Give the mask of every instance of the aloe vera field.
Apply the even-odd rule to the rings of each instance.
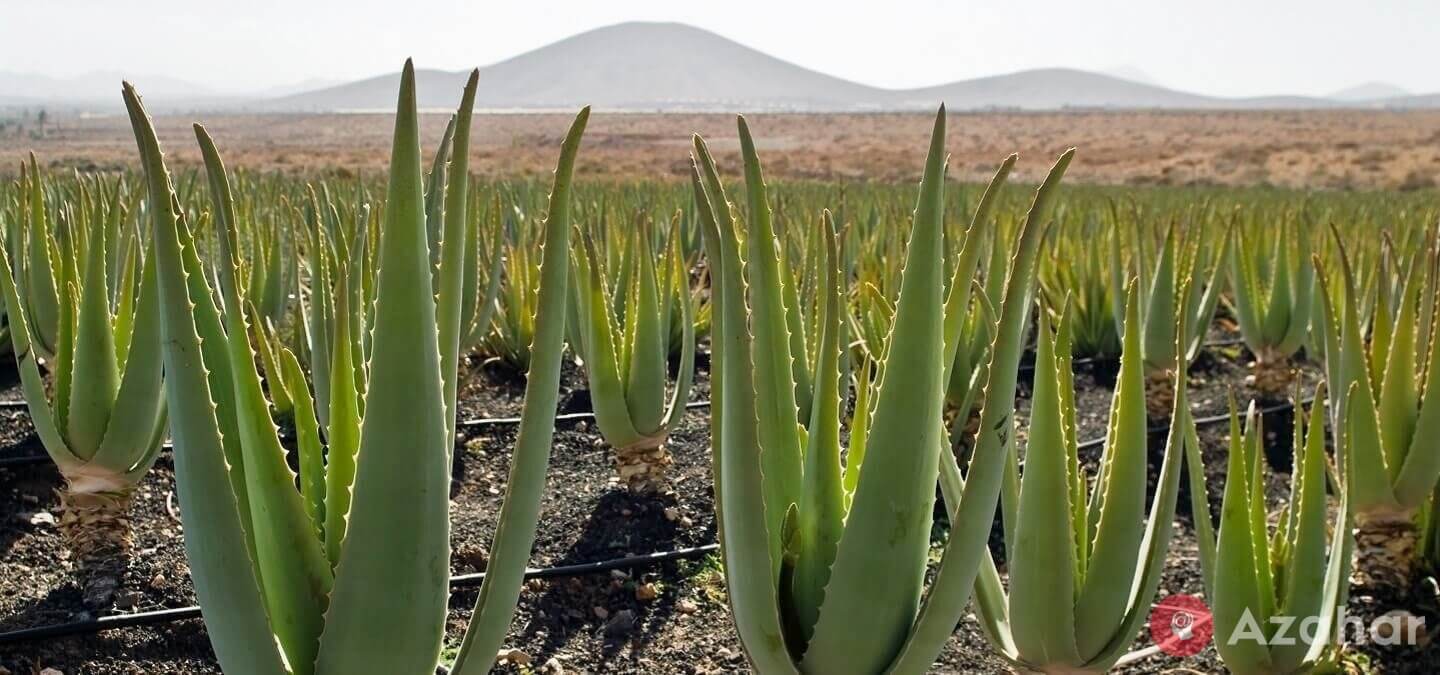
[[[1440,664],[1440,162],[1431,112],[980,114],[936,107],[920,113],[636,116],[588,108],[523,116],[476,112],[485,84],[477,69],[463,82],[453,114],[424,111],[426,81],[407,60],[387,114],[220,118],[147,110],[143,80],[118,91],[124,115],[74,120],[32,137],[0,138],[0,675],[574,673],[1437,673]],[[1338,156],[1275,133],[1259,158],[1215,138],[1306,122],[1352,136]],[[1116,140],[1145,125],[1159,135],[1210,124],[1166,164],[1125,166],[1141,146]],[[1388,159],[1359,159],[1380,138]]]

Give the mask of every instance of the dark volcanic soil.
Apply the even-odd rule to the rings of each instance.
[[[716,554],[656,565],[575,577],[530,581],[524,589],[506,646],[520,653],[502,670],[544,672],[710,673],[743,671],[746,665],[725,605],[725,587]],[[532,567],[588,562],[704,545],[715,541],[706,410],[692,410],[671,440],[673,492],[659,497],[633,497],[614,484],[608,453],[591,422],[564,422],[558,425]],[[0,467],[0,632],[86,619],[70,564],[52,521],[58,477],[52,466],[44,464]],[[192,619],[159,625],[0,646],[0,673],[128,674],[218,673],[201,621]],[[166,456],[144,480],[132,508],[138,547],[112,615],[194,604],[183,551],[181,525],[171,514],[174,476]],[[492,425],[468,430],[457,458],[452,495],[452,572],[459,575],[483,570],[508,473],[513,427]],[[1212,349],[1192,370],[1191,395],[1197,417],[1225,412],[1228,388],[1244,399],[1244,352]],[[516,415],[520,406],[521,378],[494,368],[472,368],[464,393],[463,418]],[[1174,543],[1169,552],[1161,593],[1202,593],[1188,498],[1182,491]],[[972,616],[960,624],[934,670],[946,673],[995,673],[1008,669],[991,651]],[[1087,366],[1077,375],[1080,438],[1101,437],[1114,381],[1114,365]],[[1366,653],[1377,672],[1440,673],[1440,649],[1394,648]],[[0,459],[42,452],[21,409],[0,408]],[[1213,648],[1192,659],[1153,656],[1124,670],[1131,673],[1220,672]],[[1225,427],[1209,426],[1202,431],[1211,498],[1217,510],[1224,473]],[[1356,597],[1351,607],[1373,615],[1400,606],[1429,616],[1433,625],[1440,613],[1434,598],[1422,600],[1418,592],[1406,598]],[[474,588],[453,593],[447,647],[457,645],[477,594]],[[588,410],[583,378],[567,365],[562,392],[561,412]],[[1288,452],[1288,416],[1270,418],[1272,461]],[[1301,368],[1307,395],[1316,380],[1315,368]],[[708,383],[702,372],[693,400],[708,398]],[[1276,498],[1289,477],[1277,474],[1271,483]],[[1164,438],[1158,434],[1151,440],[1157,460]],[[20,393],[0,390],[0,400],[15,400]],[[1149,646],[1148,637],[1140,637],[1133,648]],[[1020,400],[1023,417],[1029,401]]]

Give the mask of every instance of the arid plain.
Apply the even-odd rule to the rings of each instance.
[[[951,113],[952,174],[965,181],[987,178],[997,158],[1015,150],[1021,154],[1020,178],[1036,179],[1059,149],[1074,144],[1080,152],[1069,178],[1077,182],[1138,185],[1266,185],[1329,189],[1433,189],[1440,180],[1440,111],[1385,111],[1345,110],[1212,112],[1106,111]],[[176,166],[196,165],[200,160],[189,125],[202,121],[225,150],[231,166],[291,172],[384,170],[393,118],[377,114],[172,114],[157,118],[161,139]],[[773,177],[880,181],[913,179],[916,147],[924,147],[931,119],[922,114],[765,114],[751,116]],[[592,118],[579,171],[586,179],[682,178],[686,175],[689,135],[704,134],[724,161],[738,153],[732,116],[724,114],[599,113]],[[116,168],[133,163],[136,151],[128,122],[122,115],[75,117],[53,115],[42,130],[14,119],[0,128],[0,173],[13,174],[29,150],[51,167]],[[475,123],[472,170],[490,176],[548,173],[569,114],[482,114]],[[447,116],[425,114],[421,131],[426,144],[438,143]]]

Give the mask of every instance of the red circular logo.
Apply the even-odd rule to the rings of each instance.
[[[1152,610],[1148,624],[1152,640],[1164,653],[1178,657],[1191,657],[1203,651],[1210,642],[1213,635],[1213,622],[1211,612],[1203,600],[1196,596],[1185,594],[1174,594],[1161,599]]]

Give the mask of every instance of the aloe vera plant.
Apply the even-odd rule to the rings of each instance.
[[[1231,259],[1231,283],[1234,288],[1234,309],[1244,340],[1255,357],[1247,382],[1261,395],[1270,398],[1283,397],[1293,384],[1294,378],[1291,359],[1308,340],[1315,282],[1315,271],[1307,235],[1287,225],[1263,230],[1264,236],[1274,236],[1274,246],[1268,249],[1255,239],[1261,232],[1247,232],[1245,228],[1235,228],[1235,254]]]
[[[1119,663],[1147,616],[1158,588],[1170,539],[1185,444],[1195,435],[1186,397],[1184,369],[1178,370],[1170,435],[1147,524],[1143,529],[1146,487],[1147,426],[1138,285],[1132,283],[1127,294],[1125,327],[1119,382],[1110,413],[1110,424],[1093,491],[1086,495],[1089,482],[1079,458],[1070,352],[1071,330],[1068,309],[1062,311],[1058,333],[1052,334],[1048,314],[1041,312],[1032,404],[1023,472],[1017,489],[1009,482],[1002,498],[1010,587],[1006,596],[993,560],[986,560],[977,589],[977,613],[994,648],[1022,671],[1052,673],[1101,673]],[[957,491],[952,479],[947,496]]]
[[[946,301],[955,303],[957,333],[953,349],[947,351],[948,367],[946,385],[947,403],[955,417],[954,423],[972,437],[979,422],[978,414],[985,401],[986,369],[998,319],[997,308],[1002,299],[1014,233],[995,219],[995,210],[999,196],[1018,158],[1013,154],[1002,161],[978,199],[953,259]],[[849,317],[852,332],[860,337],[861,355],[870,363],[883,362],[886,338],[893,327],[895,307],[891,298],[898,289],[901,249],[886,242],[886,249],[881,256],[895,261],[885,265],[883,278],[865,280],[858,296],[859,317]],[[797,376],[797,388],[804,390],[804,382]]]
[[[1231,257],[1227,235],[1212,258],[1206,246],[1207,230],[1203,228],[1188,234],[1174,224],[1166,230],[1153,270],[1146,270],[1147,256],[1150,251],[1140,230],[1138,216],[1133,240],[1136,251],[1132,264],[1140,281],[1140,319],[1144,326],[1142,344],[1148,394],[1147,407],[1151,417],[1162,418],[1171,412],[1175,395],[1173,371],[1188,367],[1199,354],[1222,293],[1226,258]],[[1126,270],[1119,264],[1112,267],[1112,298],[1125,298]],[[1111,239],[1112,259],[1121,260],[1122,233],[1117,231]],[[1123,332],[1125,306],[1116,301],[1113,306],[1117,331]],[[1177,334],[1180,324],[1175,321],[1176,315],[1184,317],[1184,331]]]
[[[152,125],[133,87],[123,91],[148,182],[161,310],[160,329],[180,501],[192,576],[215,654],[225,672],[250,674],[371,673],[429,674],[435,671],[445,630],[449,551],[448,488],[455,419],[454,388],[458,350],[459,263],[464,246],[465,158],[477,74],[471,74],[457,119],[438,274],[431,263],[422,189],[413,67],[407,60],[401,80],[389,185],[380,232],[373,334],[367,368],[355,368],[349,354],[357,340],[340,320],[333,340],[329,419],[323,437],[296,357],[283,349],[281,373],[295,402],[300,484],[288,467],[262,389],[235,273],[236,223],[228,177],[213,141],[196,125],[218,226],[217,290],[210,288],[193,231],[178,204]],[[562,147],[546,225],[533,361],[515,453],[486,581],[451,673],[488,673],[513,611],[534,532],[553,430],[564,329],[570,180],[588,109],[578,115]],[[369,379],[361,415],[359,378]],[[334,297],[341,317],[349,294]]]
[[[495,194],[490,212],[494,219],[488,221],[483,217],[484,209],[472,205],[468,222],[464,260],[465,266],[462,288],[460,337],[462,352],[468,352],[480,344],[490,330],[503,275],[505,241],[500,196]],[[488,238],[488,243],[483,247],[481,242]]]
[[[1440,481],[1440,447],[1434,442],[1440,432],[1440,344],[1433,321],[1422,324],[1423,306],[1435,302],[1437,273],[1413,274],[1405,281],[1393,311],[1378,308],[1372,320],[1367,349],[1357,296],[1355,275],[1340,243],[1340,306],[1331,300],[1331,282],[1323,267],[1319,272],[1323,309],[1326,376],[1335,395],[1331,422],[1341,439],[1337,462],[1345,469],[1356,526],[1356,573],[1365,584],[1401,589],[1410,582],[1418,556],[1420,512]],[[1433,251],[1414,254],[1427,255],[1432,267],[1440,257]]]
[[[237,217],[244,219],[252,225],[239,233],[239,242],[249,254],[238,261],[237,281],[242,289],[242,296],[255,307],[258,320],[270,324],[272,331],[289,316],[289,305],[299,294],[299,256],[298,245],[281,222],[271,219],[260,219],[241,208],[242,202],[236,201]]]
[[[1212,523],[1203,461],[1197,444],[1185,447],[1205,593],[1213,610],[1214,643],[1226,668],[1238,675],[1282,675],[1314,672],[1317,667],[1333,662],[1343,629],[1342,615],[1348,593],[1350,561],[1353,547],[1348,492],[1340,489],[1340,505],[1332,525],[1327,523],[1327,460],[1325,452],[1324,386],[1317,393],[1306,424],[1303,412],[1297,411],[1293,439],[1293,468],[1290,494],[1273,532],[1268,524],[1262,422],[1252,401],[1243,431],[1235,404],[1231,399],[1228,458],[1218,537]]]
[[[56,359],[62,337],[58,334],[62,324],[61,294],[68,291],[64,284],[73,281],[65,276],[73,271],[74,243],[70,227],[51,222],[52,215],[47,203],[45,185],[36,157],[31,154],[28,169],[22,164],[17,212],[6,228],[7,249],[13,264],[12,277],[16,281],[19,294],[14,302],[7,300],[7,307],[12,306],[29,317],[29,345],[44,359]]]
[[[314,387],[315,412],[321,425],[328,427],[333,411],[331,389],[339,375],[363,370],[370,354],[373,330],[375,291],[375,243],[372,236],[374,211],[369,204],[362,204],[344,217],[329,190],[309,190],[305,217],[299,227],[306,243],[306,268],[309,292],[296,305],[298,316],[292,325],[298,334],[291,347],[302,365],[309,365]],[[267,374],[266,382],[273,396],[291,398],[283,379],[269,376],[278,373],[272,326],[256,321],[257,333],[266,339],[256,342]],[[338,385],[359,387],[358,409],[363,407],[366,378],[352,376],[350,381]],[[275,407],[281,408],[282,401],[275,400]],[[340,360],[342,347],[347,360]],[[306,392],[298,391],[295,396],[303,396]]]
[[[62,247],[51,236],[39,187],[42,180],[31,159],[31,228],[12,231],[12,237],[41,243],[33,245],[57,254],[30,262],[28,275],[12,264],[11,256],[0,247],[0,280],[24,396],[37,434],[62,476],[60,529],[79,565],[85,603],[95,608],[109,605],[126,567],[133,543],[128,511],[133,492],[157,458],[164,435],[166,412],[162,383],[154,257],[143,253],[146,247],[136,229],[123,227],[119,202],[102,201],[100,206],[83,197],[60,224]],[[43,334],[39,327],[47,316],[54,321]],[[45,312],[41,297],[55,303]],[[53,340],[46,349],[44,334]]]
[[[1112,288],[1111,267],[1117,264],[1104,247],[1096,245],[1096,241],[1103,240],[1106,235],[1099,222],[1088,222],[1077,228],[1079,236],[1056,236],[1047,264],[1041,267],[1040,283],[1048,307],[1063,307],[1068,296],[1069,302],[1072,355],[1084,358],[1119,358],[1122,346],[1122,326],[1115,321],[1120,296],[1115,295]],[[1119,236],[1111,230],[1110,237]]]
[[[488,326],[480,332],[477,346],[481,353],[518,371],[528,368],[535,328],[532,309],[537,301],[536,286],[541,273],[540,263],[536,258],[536,241],[540,235],[523,214],[510,222],[509,235],[503,245],[503,275],[498,277],[499,283]]]
[[[652,493],[665,488],[665,470],[673,461],[664,446],[669,434],[683,417],[693,377],[695,345],[692,300],[678,238],[671,237],[659,264],[664,274],[658,273],[649,228],[644,226],[631,241],[617,271],[609,269],[588,233],[582,233],[584,255],[575,256],[572,274],[573,347],[583,361],[597,423],[603,437],[615,450],[614,460],[619,477],[633,492]],[[670,311],[679,304],[683,333],[678,374],[669,398],[666,394],[669,346]],[[616,316],[615,307],[623,308],[625,314]]]
[[[750,215],[743,241],[705,142],[695,137],[692,175],[714,281],[712,427],[717,515],[730,604],[742,645],[757,672],[923,672],[930,666],[965,608],[997,501],[1021,345],[1025,299],[1033,283],[1042,226],[1071,153],[1063,155],[1037,194],[1011,269],[990,368],[990,394],[974,460],[934,584],[922,603],[934,494],[944,447],[942,411],[947,370],[963,308],[943,297],[942,236],[945,117],[942,109],[936,120],[912,226],[894,322],[872,403],[860,406],[845,464],[841,464],[839,354],[841,280],[834,226],[824,226],[823,311],[810,424],[799,427],[778,251],[764,179],[746,122],[738,122]]]

